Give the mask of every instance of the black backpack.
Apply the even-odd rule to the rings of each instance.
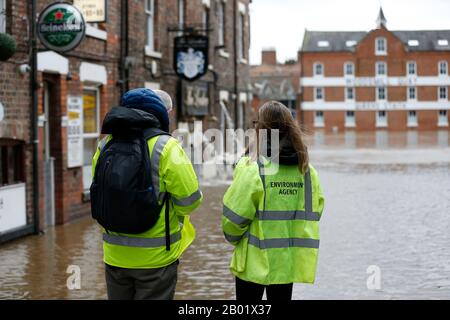
[[[168,192],[160,206],[152,181],[152,171],[147,140],[157,136],[170,134],[159,129],[153,128],[142,131],[131,131],[123,133],[114,133],[112,138],[103,148],[98,159],[92,184],[90,188],[92,217],[107,231],[131,234],[137,234],[142,233],[152,228],[159,218],[163,204],[166,203],[165,217],[166,227],[166,249],[170,250],[169,201]]]

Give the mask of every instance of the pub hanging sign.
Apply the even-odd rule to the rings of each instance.
[[[80,11],[73,5],[66,3],[55,3],[48,6],[40,13],[38,23],[38,35],[41,42],[47,49],[59,52],[64,52],[72,50],[78,46],[83,39],[85,34],[85,21]]]
[[[209,62],[208,61],[208,37],[199,35],[189,35],[187,36],[180,36],[175,38],[174,49],[174,68],[177,75],[182,78],[188,81],[193,81],[205,75],[208,69]]]

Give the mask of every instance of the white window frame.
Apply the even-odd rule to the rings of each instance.
[[[84,145],[85,145],[84,141],[87,139],[97,139],[97,142],[100,137],[100,107],[101,103],[100,86],[83,86],[83,91],[94,91],[96,94],[96,121],[97,133],[84,133],[84,127],[82,135],[83,145],[83,174],[91,174],[92,165],[84,165]],[[83,186],[84,190],[88,190],[88,180],[83,176]],[[84,122],[84,111],[83,113],[83,124]],[[83,111],[84,109],[84,100],[83,102]]]
[[[238,31],[238,52],[239,60],[241,61],[245,59],[245,43],[244,39],[245,35],[245,14],[244,14],[240,12],[238,14],[238,27],[237,25]]]
[[[155,0],[146,0],[145,2],[146,24],[146,46],[147,50],[151,52],[155,52]],[[151,7],[150,9],[148,5],[150,3]]]
[[[407,100],[410,101],[417,101],[417,87],[408,87],[406,88],[407,92]],[[411,97],[411,93],[410,95],[412,89],[414,89],[414,97]]]
[[[348,101],[355,101],[355,88],[353,87],[346,87],[345,90],[345,100]],[[349,97],[349,93],[350,91],[349,91],[350,89],[352,93],[352,97]]]
[[[417,111],[415,110],[408,110],[407,113],[407,126],[410,127],[417,127],[418,125]]]
[[[447,76],[448,74],[448,62],[446,61],[439,61],[438,64],[438,75],[441,76]],[[441,66],[444,65],[445,65],[445,68],[444,73],[441,73]]]
[[[387,55],[387,39],[383,37],[377,37],[375,40],[375,55],[381,56],[382,55]],[[380,51],[379,45],[381,42],[379,41],[383,41],[383,47],[385,47],[381,50]]]
[[[439,110],[438,113],[438,126],[441,127],[447,127],[449,126],[448,117],[448,110]],[[444,113],[445,113],[445,115],[441,115]]]
[[[409,76],[416,76],[417,74],[417,65],[415,61],[409,61],[407,62],[406,75]],[[414,70],[414,72],[412,73],[410,73],[410,66],[413,66]]]
[[[225,46],[225,18],[226,6],[226,2],[222,0],[220,0],[218,4],[219,7],[217,12],[218,14],[218,18],[217,16],[218,22],[218,28],[217,26],[218,34],[218,45],[221,46]]]
[[[445,86],[441,86],[439,87],[438,88],[438,100],[441,101],[448,101],[448,88]],[[441,96],[441,92],[443,88],[445,92],[445,96],[443,99]]]
[[[0,33],[6,33],[6,0],[0,0]]]
[[[356,118],[355,111],[353,110],[347,110],[345,114],[345,127],[355,127],[356,125]],[[351,112],[352,116],[349,115]]]
[[[324,101],[325,99],[325,92],[323,87],[318,87],[314,88],[314,100],[317,101]],[[316,97],[318,96],[318,93],[319,89],[321,93],[321,98]]]
[[[314,126],[320,128],[325,126],[324,116],[324,112],[319,110],[318,110],[314,112]],[[320,113],[320,117],[319,115]]]
[[[378,77],[387,77],[388,72],[387,67],[387,63],[382,61],[379,61],[375,63],[375,75]],[[384,73],[379,73],[379,68],[380,66],[384,66]]]
[[[387,127],[388,125],[388,115],[387,111],[383,110],[378,110],[380,111],[376,111],[376,127]],[[382,112],[384,115],[385,116],[381,116]]]
[[[324,64],[320,62],[315,62],[313,65],[313,72],[314,76],[321,77],[325,76],[324,75]],[[316,72],[319,65],[321,68],[321,73],[319,74]]]
[[[346,62],[345,64],[344,62],[344,76],[349,77],[351,77],[355,75],[355,70],[354,63],[350,62]],[[352,71],[349,75],[347,72],[347,67],[350,66],[351,66],[351,71]]]
[[[387,91],[387,87],[376,87],[376,100],[379,101],[386,101],[387,99],[387,95],[388,95]],[[380,94],[382,88],[384,91],[384,98],[380,98]]]

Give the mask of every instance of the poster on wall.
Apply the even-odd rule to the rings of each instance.
[[[68,168],[81,167],[83,164],[83,146],[82,131],[83,127],[82,120],[82,115],[83,101],[82,97],[76,96],[68,96],[68,117],[67,128],[68,144],[67,142],[68,150],[67,154],[68,164]]]
[[[0,233],[4,233],[11,230],[26,226],[26,208],[25,187],[25,183],[20,184],[12,185],[4,187],[0,187]]]
[[[74,6],[78,8],[81,11],[86,22],[91,23],[95,23],[106,22],[107,19],[106,0],[74,0]]]

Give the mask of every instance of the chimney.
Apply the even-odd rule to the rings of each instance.
[[[262,64],[272,65],[276,65],[277,63],[277,58],[276,49],[272,47],[270,48],[264,48],[262,51]]]

